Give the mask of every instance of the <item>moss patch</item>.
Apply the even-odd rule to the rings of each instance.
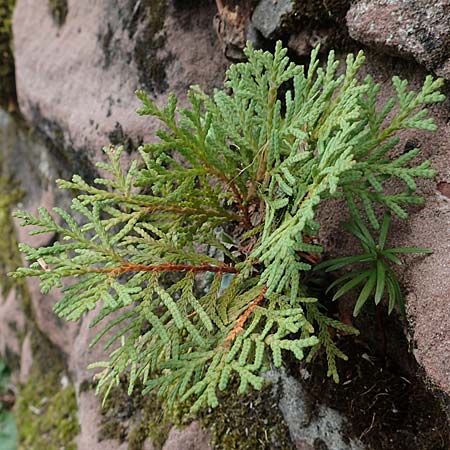
[[[151,394],[144,396],[140,395],[138,387],[132,396],[128,396],[127,391],[128,383],[125,381],[113,389],[109,395],[102,411],[102,417],[101,426],[99,434],[99,440],[108,439],[115,439],[121,442],[128,440],[129,446],[129,450],[142,450],[145,439],[150,438],[156,450],[161,449],[166,440],[170,430],[173,424],[171,419],[164,409],[162,402],[158,399],[156,395]]]
[[[257,449],[264,450],[289,449],[294,447],[289,435],[289,431],[278,405],[278,397],[273,391],[272,387],[268,384],[260,391],[252,391],[245,395],[235,395],[225,394],[221,394],[219,406],[213,410],[208,410],[201,413],[201,422],[203,427],[210,429],[212,437],[212,444],[216,450],[252,450]]]
[[[15,85],[14,64],[14,60],[11,47],[12,41],[12,16],[15,3],[15,0],[0,0],[0,105],[6,106],[15,99]]]
[[[49,10],[50,8],[50,13],[56,25],[60,27],[65,23],[68,12],[68,0],[48,0]]]
[[[183,428],[193,420],[199,419],[203,428],[210,430],[213,448],[217,450],[250,450],[259,449],[282,450],[294,447],[290,438],[289,431],[278,406],[278,397],[269,383],[260,391],[252,391],[245,395],[233,395],[221,394],[218,408],[205,410],[195,417],[189,413],[189,404],[176,405],[170,412],[155,394],[140,395],[138,387],[131,397],[127,395],[128,383],[124,379],[120,386],[114,388],[109,395],[102,412],[103,419],[98,440],[115,439],[121,442],[128,441],[128,450],[142,450],[145,440],[149,437],[156,450],[160,450],[166,441],[171,428],[175,425],[179,428]]]
[[[13,206],[22,198],[23,194],[19,189],[15,188],[11,180],[6,177],[0,177],[0,231],[2,238],[0,241],[0,283],[2,295],[6,296],[13,284],[18,283],[7,276],[8,272],[16,269],[21,264],[21,260],[17,250],[17,242],[15,237],[15,233],[11,217],[11,211]]]
[[[73,440],[79,431],[75,391],[73,385],[62,386],[61,381],[65,373],[61,355],[50,342],[35,328],[32,332],[31,341],[34,360],[28,382],[20,388],[16,406],[16,414],[19,432],[19,450],[59,450],[63,448],[67,450],[76,450],[76,445]]]

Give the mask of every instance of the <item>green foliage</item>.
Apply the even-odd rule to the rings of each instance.
[[[416,253],[431,253],[432,249],[424,248],[409,248],[411,247],[385,249],[391,217],[386,213],[376,242],[358,214],[353,217],[353,221],[344,225],[359,241],[364,253],[356,256],[336,258],[322,263],[316,266],[315,270],[324,269],[328,272],[340,269],[355,264],[363,264],[369,267],[365,269],[356,269],[347,273],[336,280],[329,286],[328,291],[345,282],[334,294],[333,300],[337,300],[353,288],[363,285],[354,308],[353,316],[357,316],[368,299],[373,293],[376,306],[380,303],[385,294],[389,294],[389,303],[388,312],[391,313],[397,303],[405,315],[405,307],[404,300],[399,283],[390,263],[402,265],[402,261],[398,258],[397,254]]]
[[[391,160],[387,154],[399,143],[394,133],[405,128],[436,129],[423,106],[444,99],[438,91],[443,81],[427,78],[419,94],[406,91],[406,82],[393,78],[397,96],[383,105],[377,104],[378,87],[369,76],[361,83],[356,75],[364,60],[363,54],[348,55],[344,74],[337,76],[338,64],[332,51],[323,69],[314,50],[308,70],[289,61],[279,42],[273,54],[246,48],[247,62],[229,67],[225,88],[209,96],[194,86],[188,93],[190,108],[180,108],[174,95],[161,109],[143,91],[137,94],[143,105],[138,114],[158,117],[165,126],[158,133],[159,143],[144,145],[139,152],[141,157],[124,170],[120,147],[105,149],[108,162],[98,164],[104,175],[91,186],[76,175],[71,181],[59,181],[59,187],[76,191],[71,214],[56,207],[51,213],[41,208],[37,217],[24,212],[18,213],[24,225],[34,225],[31,234],[51,232],[62,236],[62,240],[44,248],[20,247],[31,266],[16,270],[14,277],[39,276],[44,294],[54,287],[63,287],[64,296],[55,307],[56,314],[69,320],[78,320],[88,311],[96,309],[97,316],[92,325],[102,328],[92,345],[104,337],[111,352],[109,360],[91,365],[100,369],[98,389],[108,393],[125,371],[130,377],[129,393],[138,380],[145,384],[145,392],[155,390],[172,405],[178,400],[193,402],[192,410],[218,404],[217,391],[227,389],[231,379],[237,379],[240,393],[263,386],[262,373],[271,366],[280,367],[289,352],[296,360],[311,359],[321,347],[326,351],[330,374],[337,382],[336,358],[346,358],[333,342],[331,328],[351,333],[357,331],[328,316],[303,280],[321,246],[312,241],[320,226],[314,215],[318,203],[332,197],[359,198],[373,227],[379,227],[372,205],[378,202],[402,218],[406,216],[404,206],[422,201],[415,191],[414,178],[434,175],[427,162],[414,166],[410,164],[418,152],[417,148]],[[396,193],[385,192],[386,181],[398,177],[406,186]]]

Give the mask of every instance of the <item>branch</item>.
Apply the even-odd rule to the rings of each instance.
[[[243,326],[252,312],[265,297],[267,291],[267,287],[263,287],[261,294],[249,303],[248,308],[244,312],[237,320],[235,326],[227,337],[225,341],[228,342],[232,342],[235,338],[240,332],[244,331]]]
[[[108,273],[112,275],[119,275],[124,273],[137,272],[191,272],[195,273],[202,272],[225,273],[239,273],[239,270],[233,267],[224,264],[219,266],[215,266],[208,264],[204,264],[196,266],[187,264],[177,264],[171,263],[156,265],[148,265],[127,263],[118,267],[89,268],[88,272],[101,273]]]

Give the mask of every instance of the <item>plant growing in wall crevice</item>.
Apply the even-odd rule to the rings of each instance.
[[[338,63],[332,51],[323,69],[318,63],[318,48],[313,51],[308,69],[290,62],[279,42],[273,54],[246,48],[247,62],[230,66],[224,88],[209,96],[194,86],[189,92],[190,108],[179,108],[173,94],[161,109],[143,91],[137,94],[143,105],[138,114],[157,117],[165,126],[157,133],[160,142],[139,148],[140,157],[125,169],[121,163],[121,147],[105,149],[109,161],[98,165],[106,175],[89,185],[76,174],[71,181],[58,181],[60,188],[75,190],[71,213],[54,207],[52,214],[41,208],[37,217],[24,212],[17,213],[25,225],[35,226],[31,234],[57,232],[62,239],[50,246],[36,249],[21,243],[20,247],[31,266],[17,269],[14,277],[39,276],[43,293],[62,285],[64,294],[54,311],[68,320],[78,320],[87,312],[96,308],[97,315],[92,325],[101,329],[92,346],[107,334],[105,347],[111,349],[109,360],[91,365],[101,369],[98,387],[107,391],[119,382],[121,373],[129,373],[130,393],[137,380],[143,381],[146,391],[155,390],[170,402],[193,399],[193,409],[217,405],[217,390],[226,390],[232,377],[240,380],[239,391],[244,392],[251,386],[259,390],[264,382],[261,374],[271,366],[280,367],[287,352],[299,360],[310,360],[321,347],[326,351],[330,374],[337,382],[336,358],[346,358],[333,342],[331,328],[352,333],[356,330],[328,316],[318,299],[311,295],[304,277],[322,249],[314,240],[320,226],[314,215],[319,203],[335,197],[346,199],[352,205],[357,198],[373,228],[380,228],[372,205],[380,204],[400,218],[407,218],[405,206],[423,201],[415,192],[415,178],[433,176],[429,163],[411,164],[420,150],[414,149],[391,159],[388,154],[399,142],[396,132],[409,128],[436,130],[423,105],[444,100],[438,90],[443,81],[427,77],[420,93],[408,92],[406,80],[392,79],[397,95],[382,106],[376,102],[380,87],[368,76],[362,82],[356,77],[364,59],[363,53],[347,57],[345,72],[337,76]],[[396,193],[385,192],[385,184],[394,177],[406,185]],[[282,99],[279,94],[287,86],[291,87]],[[74,280],[69,285],[62,282],[67,278]],[[85,217],[81,223],[73,217]]]

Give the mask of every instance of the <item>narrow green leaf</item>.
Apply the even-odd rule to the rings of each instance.
[[[390,222],[390,215],[389,213],[385,213],[380,231],[379,240],[379,250],[383,250],[385,245],[389,228]]]
[[[377,306],[380,302],[382,298],[384,291],[386,274],[385,273],[386,269],[382,261],[378,259],[376,267],[376,287],[375,296],[374,301],[375,299],[375,303]]]
[[[367,300],[373,289],[375,285],[377,275],[375,271],[372,271],[372,272],[367,282],[364,286],[360,293],[354,308],[353,315],[354,316],[356,317]]]
[[[361,283],[366,279],[370,277],[373,272],[371,269],[368,269],[363,272],[354,278],[352,279],[339,289],[333,297],[332,301],[336,300],[349,291]]]

